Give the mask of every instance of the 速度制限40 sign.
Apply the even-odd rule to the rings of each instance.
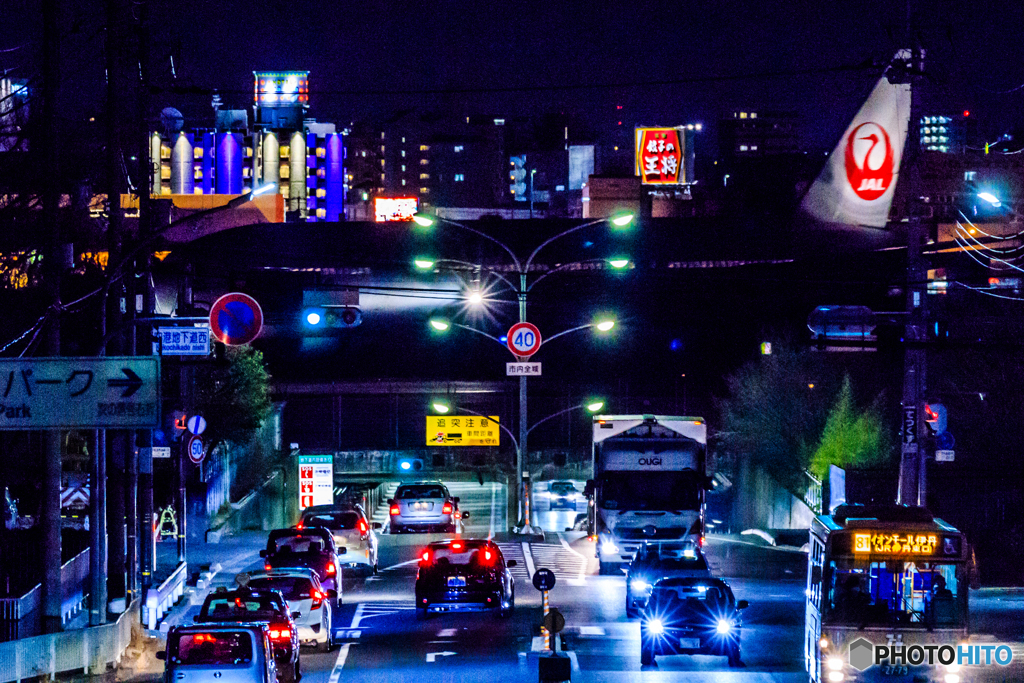
[[[636,140],[636,172],[644,185],[678,185],[685,181],[683,170],[684,162],[684,137],[678,128],[637,128],[635,132]]]

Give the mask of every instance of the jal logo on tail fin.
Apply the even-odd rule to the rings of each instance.
[[[891,185],[894,174],[894,153],[890,138],[884,127],[873,122],[867,122],[855,127],[846,140],[845,157],[845,171],[851,187],[858,197],[864,200],[874,200],[882,196]]]

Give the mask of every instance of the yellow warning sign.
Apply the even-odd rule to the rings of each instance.
[[[500,446],[500,434],[499,418],[495,416],[426,416],[426,446]]]

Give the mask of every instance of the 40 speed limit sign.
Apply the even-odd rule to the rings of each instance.
[[[539,349],[542,342],[540,332],[536,326],[527,322],[521,322],[513,325],[509,330],[507,336],[507,346],[514,354],[520,357],[528,357],[534,354]]]

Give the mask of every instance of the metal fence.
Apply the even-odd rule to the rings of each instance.
[[[36,635],[40,632],[41,619],[42,589],[41,584],[37,584],[21,597],[0,599],[0,642]],[[88,596],[90,557],[89,549],[85,549],[61,566],[61,584],[63,599],[61,613],[63,626],[73,620],[84,607]]]
[[[0,683],[5,683],[43,676],[52,677],[59,673],[74,672],[98,674],[104,672],[108,666],[118,664],[131,641],[132,623],[138,621],[139,612],[138,603],[134,602],[114,623],[22,639],[0,644]]]

